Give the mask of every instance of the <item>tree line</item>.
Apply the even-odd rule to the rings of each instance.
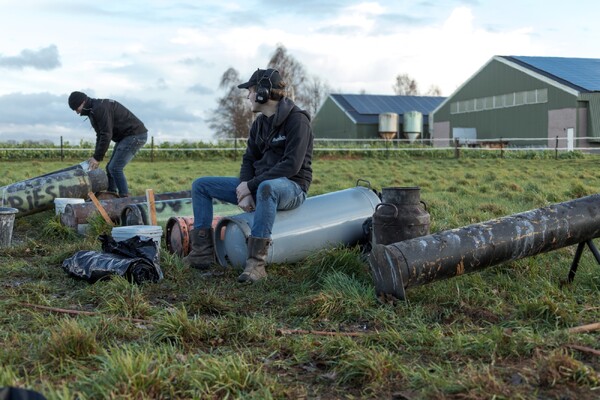
[[[220,81],[219,87],[225,91],[224,95],[217,100],[218,106],[211,114],[207,121],[216,138],[247,138],[254,116],[245,95],[245,89],[238,89],[237,85],[244,80],[235,68],[230,67],[223,74]],[[323,103],[332,91],[331,87],[316,76],[308,74],[303,65],[290,54],[282,44],[278,44],[266,67],[277,69],[287,85],[287,96],[293,100],[299,107],[307,110],[313,118]],[[420,95],[418,83],[407,74],[401,74],[396,77],[396,81],[392,88],[396,95]],[[424,95],[441,96],[441,90],[433,84]]]

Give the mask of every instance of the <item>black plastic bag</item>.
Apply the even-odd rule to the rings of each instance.
[[[98,238],[102,243],[103,252],[89,251],[80,251],[63,261],[62,267],[69,275],[86,280],[91,283],[115,275],[124,276],[130,281],[139,284],[148,281],[156,283],[164,277],[159,265],[158,244],[151,238],[136,236],[123,241],[117,242],[110,236],[102,235]]]
[[[0,387],[0,400],[46,400],[46,397],[39,393],[35,391],[27,389],[12,387]]]

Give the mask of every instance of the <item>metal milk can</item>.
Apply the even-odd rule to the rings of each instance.
[[[380,244],[387,245],[409,239],[429,234],[430,224],[430,216],[428,212],[426,203],[420,199],[420,187],[389,187],[387,188],[382,188],[382,202],[376,206],[372,221],[372,245]]]

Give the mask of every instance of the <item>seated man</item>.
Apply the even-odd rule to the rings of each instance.
[[[264,279],[267,275],[265,267],[276,210],[292,210],[304,203],[312,178],[312,166],[313,137],[309,114],[295,105],[293,101],[285,96],[285,84],[276,69],[258,69],[246,83],[237,86],[247,90],[253,113],[259,113],[251,127],[240,170],[240,177],[200,177],[192,183],[192,197],[194,216],[194,226],[191,232],[192,251],[184,260],[185,265],[201,269],[208,269],[214,262],[214,235],[211,225],[213,217],[213,198],[239,205],[245,212],[255,211],[251,234],[248,240],[248,256],[243,273],[239,277],[237,281],[251,283]]]

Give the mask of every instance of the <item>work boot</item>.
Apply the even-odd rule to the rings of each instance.
[[[238,282],[243,283],[254,283],[268,277],[265,268],[268,251],[271,241],[269,238],[259,238],[250,236],[248,239],[248,256],[243,273],[238,278]]]
[[[191,243],[191,251],[183,260],[184,265],[194,268],[205,270],[210,268],[214,261],[214,245],[213,232],[212,228],[207,228],[203,229],[193,229],[190,231]]]

